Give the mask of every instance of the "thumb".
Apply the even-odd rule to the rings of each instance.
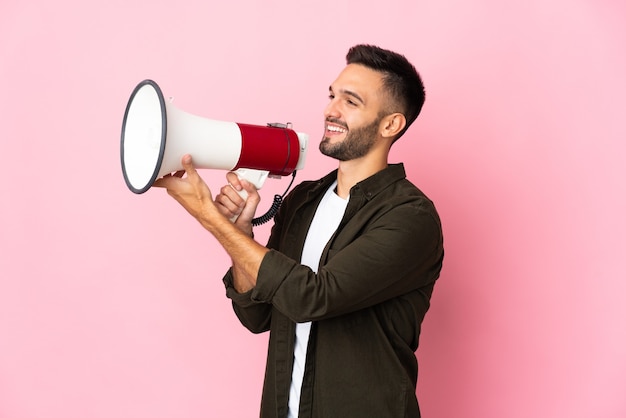
[[[190,154],[186,154],[182,157],[181,162],[184,170],[186,174],[188,179],[197,179],[199,176],[194,166],[193,165],[192,158]]]
[[[255,186],[251,183],[245,180],[241,180],[241,184],[243,188],[247,195],[243,209],[240,215],[240,217],[246,220],[250,221],[254,216],[261,199],[259,194]]]
[[[189,169],[193,169],[192,158],[190,154],[186,154],[182,156],[181,162],[185,171],[188,171]]]

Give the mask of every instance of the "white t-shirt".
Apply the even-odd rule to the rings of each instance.
[[[301,263],[309,267],[316,273],[321,255],[326,245],[338,227],[346,208],[349,199],[341,199],[334,191],[337,184],[336,180],[329,188],[323,197],[317,209],[308,231],[302,254]],[[288,418],[298,418],[301,388],[304,374],[305,362],[311,326],[311,322],[296,324],[296,337],[294,351],[294,364],[290,389]]]

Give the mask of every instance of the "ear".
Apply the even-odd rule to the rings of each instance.
[[[384,117],[381,123],[381,135],[386,138],[394,138],[403,130],[406,125],[406,120],[405,116],[401,113],[393,113]]]

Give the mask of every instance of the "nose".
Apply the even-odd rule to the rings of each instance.
[[[324,117],[327,118],[340,118],[340,111],[339,111],[337,103],[335,99],[331,99],[327,105],[324,111]]]

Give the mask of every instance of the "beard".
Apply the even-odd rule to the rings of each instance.
[[[347,161],[357,159],[366,155],[372,148],[377,141],[377,137],[379,124],[383,116],[379,116],[371,124],[357,128],[349,129],[343,141],[331,145],[330,138],[324,137],[320,143],[319,148],[322,154],[336,159],[340,161]],[[332,120],[333,123],[340,124],[347,128],[346,125],[336,120]]]

